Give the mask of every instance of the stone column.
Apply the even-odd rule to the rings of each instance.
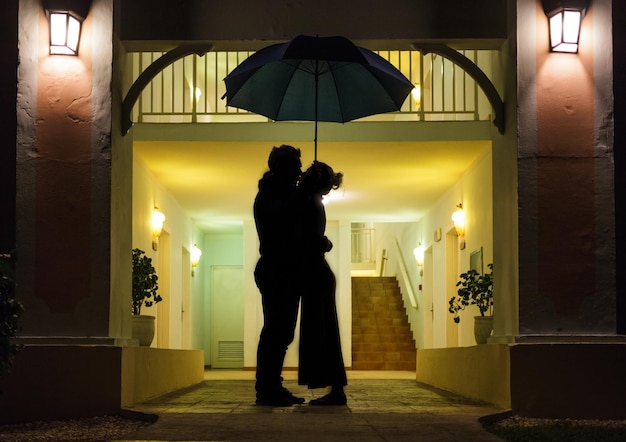
[[[130,243],[130,221],[119,216],[119,208],[112,203],[112,173],[115,153],[112,148],[113,0],[94,0],[83,24],[78,56],[49,55],[47,18],[40,1],[34,0],[19,1],[19,44],[17,152],[17,284],[18,295],[25,307],[22,336],[27,341],[62,343],[114,343],[129,332],[122,326],[110,327],[110,322],[119,322],[125,305],[122,296],[112,297],[111,274],[123,255],[118,244]],[[130,201],[131,187],[123,181],[113,185],[115,195],[124,192]],[[128,248],[128,269],[120,270],[130,275],[130,248]],[[125,301],[130,318],[130,293]],[[132,171],[131,165],[124,162],[128,176]],[[114,231],[117,235],[115,247],[111,245]]]
[[[611,57],[611,0],[595,0],[583,20],[578,54],[549,53],[548,48],[548,22],[540,1],[518,1],[518,45],[519,157],[518,161],[519,229],[520,264],[519,269],[519,341],[589,336],[604,337],[616,334],[615,252],[612,82]]]

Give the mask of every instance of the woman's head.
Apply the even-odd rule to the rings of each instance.
[[[335,173],[330,166],[322,162],[314,161],[313,163],[303,174],[300,182],[300,186],[306,188],[312,192],[324,195],[330,192],[330,190],[339,188],[341,186],[343,178],[343,174],[340,172]]]

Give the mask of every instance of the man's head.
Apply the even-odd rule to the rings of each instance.
[[[268,159],[268,164],[270,171],[273,175],[290,182],[296,183],[301,175],[301,169],[302,165],[301,160],[301,150],[292,146],[286,145],[282,145],[279,147],[274,147],[271,152]]]

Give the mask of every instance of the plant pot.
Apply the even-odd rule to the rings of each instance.
[[[474,316],[474,334],[477,344],[486,344],[488,339],[491,334],[493,327],[493,316]]]
[[[150,346],[153,340],[155,332],[155,316],[147,315],[132,315],[132,338],[138,340],[140,346]]]

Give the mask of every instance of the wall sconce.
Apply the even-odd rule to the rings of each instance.
[[[48,52],[52,55],[78,55],[78,50],[80,39],[82,24],[87,15],[91,2],[83,0],[44,0],[44,5],[48,19],[49,25],[50,48]]]
[[[152,244],[153,251],[157,251],[158,247],[158,240],[162,231],[164,220],[165,222],[165,215],[156,207],[155,207],[152,214],[151,224],[152,228],[152,238],[153,236]]]
[[[462,251],[465,247],[465,238],[464,240],[465,232],[465,227],[466,223],[465,218],[465,214],[463,210],[462,203],[459,203],[457,206],[458,209],[452,214],[452,218],[456,232],[460,239],[460,248]]]
[[[191,251],[191,259],[192,273],[192,277],[196,275],[194,269],[198,266],[199,260],[202,254],[202,251],[198,248],[196,244],[195,243]]]
[[[577,53],[579,40],[581,23],[584,16],[589,5],[589,0],[542,0],[543,9],[548,18],[549,24],[550,52],[554,52]]]
[[[419,245],[413,250],[417,265],[421,268],[424,264],[424,248],[420,241]]]
[[[413,251],[416,261],[420,271],[420,276],[423,276],[424,254],[424,248],[421,242],[420,242],[416,248]]]

